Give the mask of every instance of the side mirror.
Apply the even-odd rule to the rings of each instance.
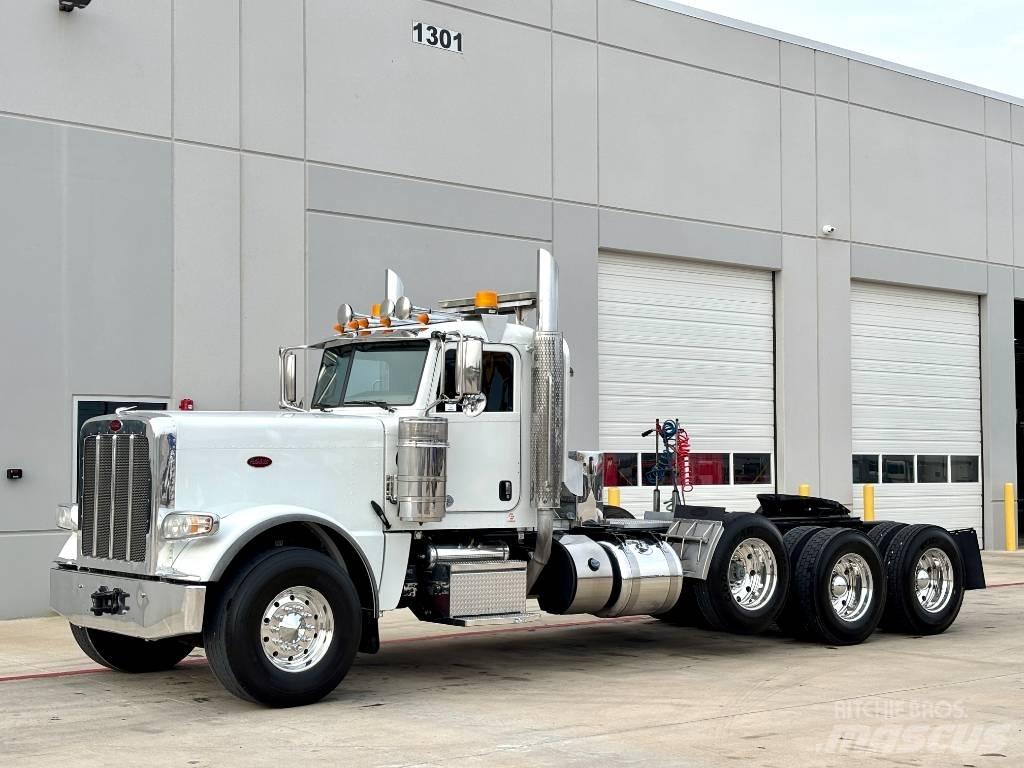
[[[294,405],[297,399],[296,367],[296,356],[294,352],[289,352],[284,355],[283,361],[282,382],[282,400],[285,404]]]
[[[458,344],[456,364],[456,393],[460,398],[474,397],[482,394],[483,356],[483,341],[479,338],[463,337]]]

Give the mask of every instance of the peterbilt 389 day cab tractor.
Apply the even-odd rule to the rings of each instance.
[[[378,620],[384,611],[407,607],[423,621],[469,626],[529,622],[538,616],[530,597],[547,613],[610,616],[645,615],[737,633],[757,633],[774,624],[790,634],[831,644],[858,644],[879,626],[915,634],[941,633],[956,619],[965,589],[984,585],[974,531],[948,532],[935,526],[863,522],[836,501],[764,494],[756,514],[674,503],[637,516],[603,503],[601,454],[565,450],[570,352],[557,325],[557,263],[543,250],[538,253],[537,290],[442,302],[434,309],[414,307],[396,274],[387,271],[385,298],[365,316],[342,304],[334,336],[319,343],[280,350],[280,412],[123,412],[87,421],[80,435],[81,490],[76,503],[58,508],[58,525],[72,532],[51,571],[51,601],[88,657],[117,671],[140,672],[169,669],[201,645],[218,680],[239,697],[278,707],[315,702],[338,686],[359,651],[373,653],[379,648]],[[296,403],[297,354],[320,353],[320,366],[309,410]]]

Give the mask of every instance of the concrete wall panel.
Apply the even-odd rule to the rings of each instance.
[[[815,51],[815,80],[816,94],[844,101],[849,100],[849,59],[821,51]]]
[[[323,211],[527,238],[551,240],[551,201],[545,200],[360,171],[310,164],[308,168],[308,210]]]
[[[241,167],[242,194],[241,227],[241,407],[245,409],[276,409],[278,400],[278,347],[305,342],[305,213],[303,204],[305,177],[302,162],[244,154]],[[330,328],[320,328],[317,337],[328,335]]]
[[[49,612],[49,568],[67,538],[67,533],[62,530],[44,533],[28,534],[0,535],[0,571],[8,576],[8,583],[17,583],[17,588],[8,589],[4,599],[0,604],[0,620],[45,615]]]
[[[836,228],[834,237],[850,240],[850,118],[848,105],[819,97],[816,101],[817,197],[817,227],[828,225]]]
[[[1006,264],[1013,264],[1013,173],[1011,163],[1011,144],[987,138],[985,146],[986,160],[986,191],[987,239],[988,261]]]
[[[242,4],[241,39],[241,141],[244,149],[302,158],[305,150],[305,114],[304,31],[303,3],[274,0],[246,0]]]
[[[1012,133],[1011,107],[1009,103],[986,97],[985,102],[985,129],[986,135],[1003,140],[1010,141]]]
[[[782,268],[775,276],[776,305],[775,309],[776,361],[777,482],[779,493],[796,493],[801,483],[809,483],[816,494],[820,485],[818,454],[819,419],[817,281],[817,253],[815,241],[807,238],[784,236],[782,240]]]
[[[506,0],[445,0],[445,4],[463,7],[468,10],[541,27],[550,28],[552,15],[551,6],[551,0],[517,0],[513,3]],[[429,11],[429,5],[422,16],[422,20],[426,23],[436,23]]]
[[[600,249],[718,262],[769,269],[779,269],[782,263],[780,234],[741,229],[630,212],[600,209]]]
[[[70,397],[67,390],[67,315],[64,240],[59,216],[65,205],[66,130],[58,125],[0,116],[0,228],[5,265],[18,265],[17,274],[0,279],[0,327],[6,328],[4,375],[0,376],[0,469],[23,468],[24,478],[14,483],[0,477],[0,531],[39,530],[54,528],[52,510],[66,495],[70,454]],[[5,616],[4,606],[0,605],[0,617]]]
[[[812,235],[817,233],[817,183],[815,147],[816,139],[815,101],[812,96],[788,91],[781,91],[781,116],[782,228],[785,232]]]
[[[203,410],[234,409],[239,408],[240,354],[240,243],[240,155],[235,152],[178,144],[175,149],[174,227],[174,398],[191,397],[197,408]]]
[[[598,101],[597,70],[598,51],[596,45],[561,35],[555,35],[552,42],[553,88],[553,188],[555,198],[596,204],[598,193],[598,134],[597,105]]]
[[[60,13],[55,2],[36,0],[9,0],[3,3],[0,34],[0,111],[24,114],[166,136],[171,134],[172,30],[172,0],[105,0],[94,4],[87,12]]]
[[[589,39],[596,39],[597,31],[597,0],[552,0],[552,30],[559,32]]]
[[[851,61],[849,65],[849,97],[851,102],[936,123],[979,133],[985,133],[985,105],[983,96],[931,81],[856,61]]]
[[[850,107],[850,132],[852,239],[862,242],[976,259],[985,259],[986,221],[985,138],[860,107]]]
[[[987,275],[985,263],[907,251],[901,251],[858,244],[853,244],[851,255],[852,278],[857,279],[977,294],[984,294],[987,288]]]
[[[850,248],[848,243],[819,240],[817,245],[818,389],[818,442],[820,495],[838,500],[852,507],[851,465],[852,433],[850,301],[851,259]]]
[[[815,90],[815,61],[813,49],[786,42],[780,42],[780,80],[783,87],[802,91],[813,94]]]
[[[544,196],[551,194],[551,44],[549,32],[420,0],[401,0],[395,3],[364,3],[353,0],[308,0],[307,5],[307,102],[309,158],[329,163]],[[449,52],[411,42],[411,21],[414,17],[456,30],[464,34],[464,54]]]
[[[777,89],[619,50],[602,49],[599,63],[600,187],[601,205],[776,230],[781,227],[780,182],[780,103]]]
[[[598,23],[600,41],[609,45],[777,85],[779,81],[779,41],[770,38],[629,0],[600,0]]]
[[[174,137],[194,141],[234,147],[239,146],[239,58],[239,0],[174,0]]]
[[[1014,145],[1011,149],[1011,156],[1013,183],[1012,200],[1014,244],[1014,256],[1013,263],[1019,267],[1024,267],[1024,147]]]
[[[68,290],[68,369],[71,394],[107,394],[169,396],[171,372],[173,230],[172,209],[172,150],[169,142],[85,129],[66,128],[67,154],[66,200],[63,219]]]

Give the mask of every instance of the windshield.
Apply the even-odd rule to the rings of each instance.
[[[412,341],[365,344],[348,344],[325,349],[314,392],[312,404],[314,408],[327,408],[376,402],[391,405],[410,405],[415,401],[429,345],[428,341]]]

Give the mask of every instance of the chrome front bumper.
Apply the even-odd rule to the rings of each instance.
[[[72,624],[147,639],[156,639],[202,632],[206,593],[206,586],[181,584],[140,579],[124,576],[113,576],[52,566],[50,573],[50,600],[52,609],[67,618]],[[93,595],[97,593],[112,593],[118,589],[121,606],[114,612],[96,612]]]

